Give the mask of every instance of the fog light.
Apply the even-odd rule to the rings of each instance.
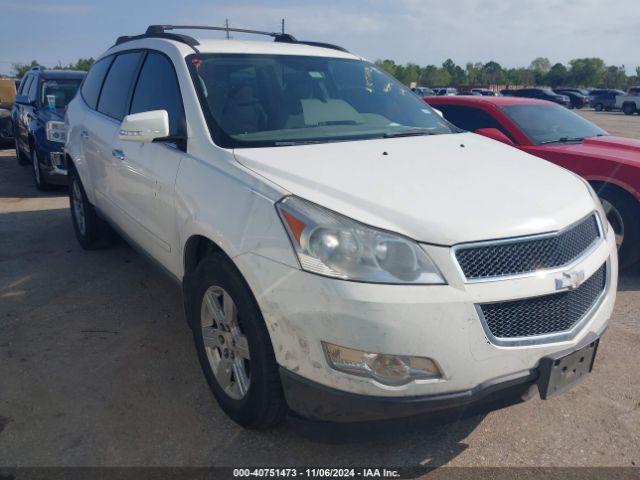
[[[56,168],[64,170],[66,168],[65,166],[64,157],[64,153],[58,152],[54,152],[50,154],[51,163],[50,161],[52,167],[56,167]]]
[[[339,346],[328,343],[322,342],[326,357],[331,366],[336,370],[355,375],[372,378],[381,383],[388,385],[402,385],[418,379],[431,379],[441,377],[441,373],[434,361],[430,358],[399,355],[384,354],[367,352]]]

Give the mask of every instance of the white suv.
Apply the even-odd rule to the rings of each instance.
[[[205,376],[222,409],[239,424],[255,428],[276,425],[288,409],[309,418],[344,422],[397,417],[450,409],[470,412],[520,401],[539,391],[542,399],[572,386],[591,370],[599,339],[613,310],[617,280],[616,242],[595,194],[586,183],[567,171],[489,139],[456,129],[404,86],[367,61],[332,45],[296,41],[292,36],[273,34],[275,42],[196,39],[170,32],[177,27],[155,25],[143,35],[121,38],[96,62],[66,114],[71,211],[77,238],[85,249],[108,244],[110,226],[152,258],[182,285],[186,314]]]

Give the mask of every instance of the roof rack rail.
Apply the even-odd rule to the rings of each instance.
[[[196,47],[200,43],[195,39],[186,35],[167,32],[174,30],[203,30],[232,32],[270,36],[276,42],[302,44],[306,45],[333,49],[348,52],[347,50],[342,47],[328,43],[307,41],[300,41],[291,35],[283,32],[271,32],[248,29],[234,28],[226,26],[222,27],[197,25],[166,25],[150,25],[144,34],[132,36],[122,36],[117,39],[115,45],[119,45],[126,42],[146,38],[165,38],[187,44],[197,51]]]

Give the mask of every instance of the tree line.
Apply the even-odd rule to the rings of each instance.
[[[640,84],[640,66],[635,67],[635,75],[628,75],[624,66],[606,65],[601,58],[580,58],[571,60],[567,66],[559,62],[552,65],[548,58],[537,57],[528,67],[506,68],[494,61],[473,63],[467,63],[464,68],[448,58],[440,67],[434,65],[420,66],[414,63],[398,64],[389,59],[375,61],[377,65],[407,85],[414,83],[420,86],[442,86],[487,85],[548,86],[554,88],[562,86],[589,87],[597,87],[617,89],[624,89]]]
[[[53,67],[54,70],[75,70],[88,71],[95,61],[93,57],[87,58],[79,58],[75,63],[71,63],[64,65],[60,63]],[[29,63],[14,63],[12,66],[12,73],[15,77],[20,78],[32,68],[38,66],[44,69],[48,68],[39,63],[37,60],[33,60]]]

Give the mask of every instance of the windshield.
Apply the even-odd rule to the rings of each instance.
[[[561,105],[513,105],[501,107],[503,111],[515,122],[534,143],[541,144],[558,142],[579,141],[585,138],[606,135],[606,132],[589,121],[562,106]]]
[[[51,79],[44,82],[41,89],[41,96],[40,100],[41,104],[47,106],[48,104],[47,96],[52,94],[55,98],[55,104],[56,108],[64,108],[73,98],[81,82],[81,79]]]
[[[277,146],[301,143],[378,138],[403,135],[438,134],[453,133],[459,131],[439,116],[409,89],[369,63],[360,60],[320,57],[276,55],[228,54],[201,54],[188,57],[187,61],[215,142],[226,148]]]

